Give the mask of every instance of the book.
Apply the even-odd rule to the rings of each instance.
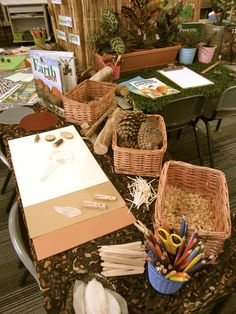
[[[179,93],[179,91],[167,85],[161,81],[156,78],[147,78],[149,79],[144,79],[132,80],[130,83],[133,87],[139,90],[143,96],[153,99],[173,94]]]
[[[21,84],[17,83],[7,79],[3,78],[1,78],[0,81],[0,102],[2,102],[3,101],[18,89],[21,87]]]
[[[17,106],[33,105],[38,102],[38,95],[36,91],[35,85],[33,81],[23,84],[18,84],[21,86],[18,88],[12,93],[2,101],[0,101],[0,110],[6,110],[10,108],[19,107]]]
[[[37,92],[42,99],[42,105],[46,106],[48,110],[52,111],[64,117],[64,111],[63,106],[62,95],[66,92],[73,88],[77,83],[74,54],[73,52],[57,51],[31,50],[28,52],[31,59],[32,72],[34,77]]]
[[[129,90],[129,91],[138,95],[139,95],[149,98],[148,96],[143,93],[142,92],[142,91],[133,86],[131,83],[135,81],[140,81],[144,80],[144,78],[140,76],[137,76],[129,80],[125,81],[119,84],[122,85],[126,86]]]
[[[68,91],[73,88],[77,84],[77,80],[75,63],[74,52],[60,51],[35,50],[30,50],[29,54],[32,60],[35,55],[44,58],[46,57],[57,60],[60,66],[61,71],[62,83],[62,92],[64,93]]]

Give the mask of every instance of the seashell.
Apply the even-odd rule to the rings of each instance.
[[[61,214],[68,217],[74,217],[78,216],[82,214],[81,210],[78,208],[67,206],[55,206],[54,209],[57,213]]]

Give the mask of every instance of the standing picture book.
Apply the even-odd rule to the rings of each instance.
[[[140,95],[142,95],[151,99],[155,99],[160,97],[178,93],[180,92],[174,88],[171,87],[160,81],[156,78],[149,78],[147,79],[140,79],[133,81],[129,83],[138,90],[140,91]]]
[[[76,71],[75,67],[74,52],[54,51],[34,50],[30,50],[29,54],[31,59],[32,72],[33,74],[37,91],[40,97],[43,98],[43,103],[49,110],[57,113],[62,116],[64,115],[62,96],[63,94],[73,88],[77,83]]]

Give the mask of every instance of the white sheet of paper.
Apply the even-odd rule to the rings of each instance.
[[[209,80],[195,72],[191,70],[186,67],[181,68],[183,69],[178,69],[165,71],[163,70],[159,70],[160,73],[175,83],[182,88],[190,88],[214,84],[213,82]]]
[[[87,188],[108,181],[107,177],[91,153],[74,126],[67,127],[45,132],[39,134],[40,138],[38,143],[34,142],[35,135],[28,136],[8,141],[9,145],[14,169],[22,201],[24,207],[36,204],[60,196]],[[57,147],[53,147],[53,142],[49,142],[44,139],[47,134],[52,134],[56,136],[56,140],[61,138],[60,131],[67,131],[73,133],[74,139],[64,139],[63,144]],[[55,163],[55,156],[58,157],[58,155],[66,157]]]

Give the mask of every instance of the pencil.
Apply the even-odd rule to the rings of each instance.
[[[204,253],[201,253],[195,257],[188,265],[184,270],[184,272],[186,272],[190,269],[201,260],[202,257],[204,257]]]

